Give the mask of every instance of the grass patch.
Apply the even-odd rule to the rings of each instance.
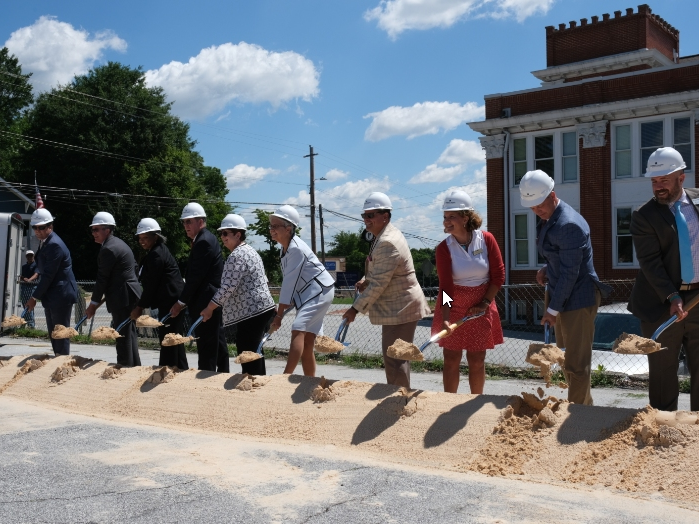
[[[591,374],[591,388],[598,388],[600,387],[605,388],[614,387],[616,384],[615,377],[607,373],[603,365],[599,364],[597,369],[593,370]]]
[[[690,393],[690,379],[681,379],[683,380],[679,380],[679,389],[681,393]]]

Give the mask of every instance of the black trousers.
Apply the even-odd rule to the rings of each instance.
[[[228,350],[222,323],[222,312],[221,308],[216,308],[213,313],[211,318],[206,322],[202,322],[196,329],[194,335],[197,339],[198,361],[198,370],[215,371],[229,373],[230,369]],[[198,312],[195,316],[190,315],[191,322],[195,322],[199,317]]]
[[[649,367],[649,402],[652,407],[660,410],[673,411],[677,410],[679,393],[678,372],[680,349],[684,346],[687,366],[690,372],[690,409],[694,411],[699,410],[699,306],[689,311],[688,315],[683,321],[674,323],[663,332],[658,339],[659,344],[667,349],[648,355]],[[670,317],[669,312],[656,322],[641,322],[643,337],[650,338],[658,327]],[[697,295],[699,290],[680,292],[682,300],[685,304]]]
[[[166,334],[173,333],[183,335],[184,314],[176,317],[170,317],[165,323],[165,325],[158,328],[158,335],[161,344],[159,362],[159,366],[165,366],[176,367],[181,370],[185,370],[189,369],[186,354],[185,345],[181,344],[174,346],[162,346],[162,342]],[[170,308],[161,308],[158,312],[167,312]]]
[[[276,313],[275,309],[270,310],[244,320],[237,323],[236,345],[238,356],[244,351],[256,352],[260,342]],[[252,375],[266,375],[265,359],[263,357],[259,359],[248,363],[241,364],[242,372]]]
[[[138,340],[135,322],[131,322],[120,330],[121,337],[116,340],[117,364],[127,367],[141,366],[141,362],[138,349]],[[111,311],[114,330],[125,320],[130,317],[133,306],[119,308]]]
[[[60,324],[67,327],[71,327],[71,316],[73,305],[69,304],[64,306],[50,308],[45,306],[44,309],[49,335],[52,332],[56,324]],[[70,339],[55,339],[51,338],[52,347],[55,355],[70,355]]]

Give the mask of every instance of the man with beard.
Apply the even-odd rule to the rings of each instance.
[[[650,177],[654,198],[633,213],[630,228],[640,267],[627,309],[640,319],[643,336],[650,337],[659,326],[673,315],[677,315],[678,321],[665,330],[657,341],[667,349],[649,355],[649,402],[653,408],[671,411],[677,410],[679,391],[677,373],[681,347],[685,348],[686,362],[691,374],[690,404],[692,410],[699,410],[699,307],[686,312],[683,305],[696,296],[699,290],[699,189],[683,189],[685,163],[680,153],[671,147],[664,147],[657,150],[649,157],[645,176]]]

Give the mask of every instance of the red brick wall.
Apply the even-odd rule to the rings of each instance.
[[[503,258],[505,257],[505,228],[504,213],[505,215],[503,179],[504,177],[504,158],[487,159],[486,165],[487,205],[487,229],[496,239]]]
[[[589,25],[586,19],[581,19],[580,25],[572,20],[569,27],[560,23],[558,30],[552,26],[546,27],[547,67],[555,66],[648,48],[655,48],[672,60],[674,48],[679,51],[679,32],[659,17],[651,14],[650,8],[646,5],[641,5],[637,13],[633,14],[633,9],[629,8],[624,16],[620,11],[616,11],[613,18],[606,13],[599,22],[599,17],[593,16]]]
[[[574,85],[563,85],[559,88],[495,97],[486,99],[486,119],[500,118],[502,108],[510,108],[513,116],[577,107],[592,104],[596,104],[648,97],[699,89],[699,64],[681,68],[658,72],[652,72],[626,77],[595,81]]]

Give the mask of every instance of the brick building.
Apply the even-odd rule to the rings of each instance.
[[[699,117],[699,55],[682,57],[679,53],[679,32],[644,4],[635,13],[632,8],[576,22],[546,27],[547,68],[531,72],[543,83],[537,88],[485,96],[486,120],[469,124],[473,130],[485,135],[479,139],[486,152],[488,208],[488,228],[495,236],[505,257],[508,283],[532,283],[541,264],[537,254],[535,242],[536,215],[520,205],[518,182],[528,170],[541,169],[554,178],[556,194],[581,213],[590,224],[595,267],[602,280],[634,278],[638,269],[629,231],[631,212],[652,197],[650,181],[642,176],[648,156],[659,146],[672,146],[681,152],[687,164],[685,187],[695,187],[695,166],[698,160],[695,127]]]

